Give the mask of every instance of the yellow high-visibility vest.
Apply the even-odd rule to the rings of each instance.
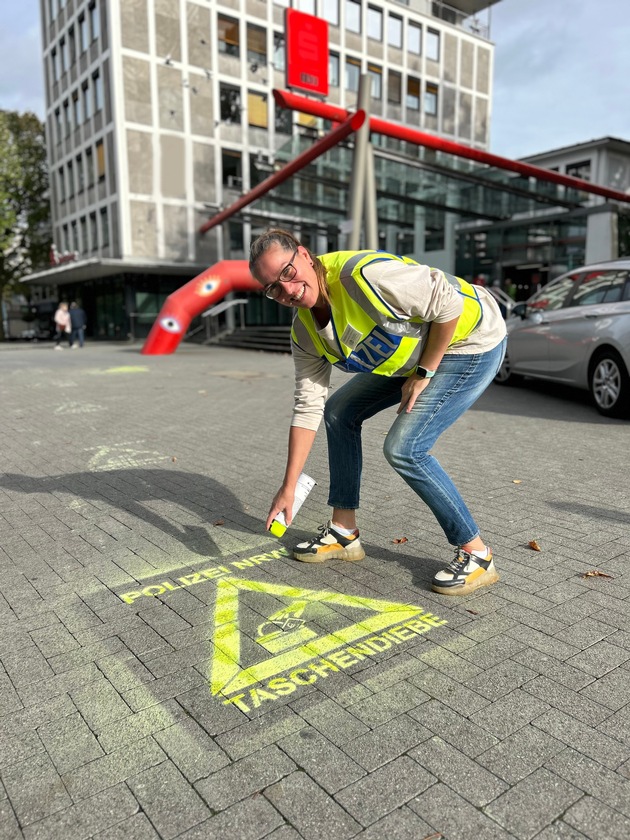
[[[331,305],[331,323],[335,338],[336,352],[332,352],[318,334],[314,318],[310,310],[298,309],[292,326],[292,339],[295,344],[308,352],[324,357],[332,364],[349,372],[369,372],[389,376],[406,376],[412,373],[418,362],[421,345],[429,326],[418,317],[402,318],[387,303],[363,275],[365,267],[378,261],[393,260],[412,265],[419,264],[410,258],[402,257],[379,251],[340,251],[318,257],[328,271],[326,277]],[[482,306],[474,286],[460,278],[443,273],[444,281],[452,284],[464,300],[464,307],[449,347],[470,335],[480,322],[483,314]]]

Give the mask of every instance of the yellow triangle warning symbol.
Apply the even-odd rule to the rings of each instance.
[[[231,694],[301,666],[310,661],[356,643],[365,638],[406,623],[413,628],[412,636],[445,624],[444,620],[418,606],[377,599],[345,595],[323,590],[313,590],[281,584],[233,578],[218,579],[214,617],[215,629],[213,638],[215,650],[212,662],[210,683],[212,694]],[[239,620],[239,599],[242,592],[262,593],[290,601],[287,605],[265,618],[258,624],[255,644],[272,655],[244,669],[241,664],[241,630]],[[303,617],[314,604],[360,609],[372,613],[360,621],[323,635],[314,631]]]

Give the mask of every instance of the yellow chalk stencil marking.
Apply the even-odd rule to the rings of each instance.
[[[118,374],[137,373],[141,373],[148,372],[149,368],[145,366],[122,366],[118,367],[112,367],[101,372],[107,374]]]
[[[157,464],[166,460],[169,456],[151,450],[131,448],[143,443],[143,441],[134,441],[136,442],[122,443],[111,446],[91,447],[84,451],[92,451],[96,449],[96,453],[91,457],[88,463],[88,471],[104,471],[120,469],[135,468]]]
[[[99,404],[83,403],[74,401],[62,404],[55,409],[54,414],[59,414],[63,415],[70,414],[82,414],[93,413],[104,410],[104,406],[98,405]]]
[[[278,693],[290,693],[296,686],[314,682],[322,670],[338,671],[339,667],[325,660],[319,660],[318,667],[300,668],[313,660],[344,648],[334,659],[338,666],[348,667],[361,659],[421,634],[447,622],[417,606],[271,583],[233,578],[217,579],[217,596],[214,615],[215,631],[214,637],[215,651],[212,663],[210,686],[213,694],[229,695],[289,671],[293,687],[288,686],[289,680],[272,680]],[[239,600],[241,592],[256,592],[290,600],[289,604],[272,615],[258,627],[257,643],[275,656],[241,669],[241,635],[239,625]],[[335,605],[368,611],[373,613],[358,622],[320,637],[307,626],[302,616],[315,604]],[[261,699],[277,699],[272,692],[265,692],[262,688],[250,690],[255,707]],[[228,699],[247,712],[248,708],[241,695]],[[357,648],[349,647],[360,640],[387,631],[384,636],[378,636]]]

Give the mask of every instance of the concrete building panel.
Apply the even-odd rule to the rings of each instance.
[[[475,103],[474,120],[475,124],[474,141],[475,145],[485,145],[487,138],[489,128],[488,123],[488,103],[486,99],[482,97],[475,97]]]
[[[443,41],[443,79],[448,82],[457,84],[458,54],[458,39],[453,35],[446,32]]]
[[[156,203],[132,200],[129,202],[131,233],[131,257],[155,259],[157,253],[158,245],[156,218]]]
[[[120,27],[122,47],[141,52],[148,53],[149,49],[149,35],[147,5],[146,0],[125,0],[120,6],[121,16]]]
[[[152,135],[148,133],[129,129],[127,133],[127,149],[129,189],[131,193],[142,194],[149,196],[153,194],[153,168]]]
[[[186,195],[185,166],[185,144],[183,138],[171,135],[162,134],[160,138],[160,161],[161,193],[164,197],[185,199]]]
[[[215,168],[215,151],[213,145],[193,142],[193,176],[194,198],[195,203],[212,203],[216,201]]]
[[[212,34],[209,9],[203,7],[195,3],[188,3],[186,7],[188,44],[188,64],[202,68],[209,69],[211,62],[211,54]]]
[[[476,90],[481,93],[489,94],[490,90],[490,52],[487,48],[477,45],[477,65]]]
[[[159,65],[157,69],[159,122],[160,128],[172,131],[183,131],[184,127],[183,102],[183,79],[181,70],[172,66]]]
[[[150,77],[150,66],[147,61],[129,56],[123,56],[122,61],[123,66],[124,106],[125,117],[127,121],[150,125],[152,121],[152,103]]]
[[[188,230],[187,209],[183,206],[174,206],[166,204],[163,207],[163,221],[164,255],[166,259],[177,261],[184,261],[188,260]]]
[[[460,90],[459,98],[458,121],[458,136],[470,141],[472,137],[472,96]]]
[[[172,0],[155,0],[155,48],[157,56],[165,60],[182,61],[182,52],[180,28],[180,14],[179,3]]]
[[[460,70],[460,75],[459,82],[461,86],[470,89],[474,89],[474,45],[470,42],[466,40],[461,40]]]

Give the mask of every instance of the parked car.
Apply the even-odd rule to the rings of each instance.
[[[597,410],[605,416],[630,417],[630,259],[621,259],[575,269],[553,280],[525,302],[516,304],[507,319],[508,339],[506,358],[495,380],[499,384],[517,384],[524,376],[556,382],[590,391]]]

